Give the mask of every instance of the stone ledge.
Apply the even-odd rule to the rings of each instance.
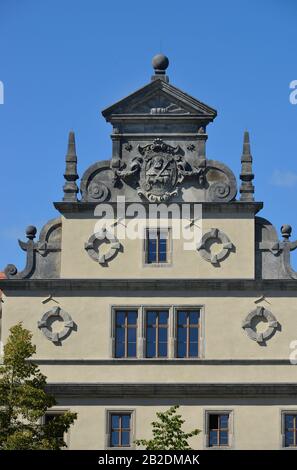
[[[238,214],[243,213],[257,214],[263,207],[263,202],[243,202],[239,201],[221,202],[213,202],[193,201],[189,202],[183,201],[172,201],[172,204],[183,205],[187,204],[194,205],[201,204],[203,208],[203,213],[234,213]],[[89,211],[93,212],[99,203],[97,202],[83,202],[79,201],[77,202],[54,202],[54,206],[61,214],[68,213],[76,213]],[[126,201],[125,206],[127,207],[131,204],[139,203],[148,210],[150,203],[146,201],[137,201]],[[110,205],[116,209],[118,203],[114,201],[107,201],[103,203]]]
[[[270,383],[226,383],[222,384],[210,383],[203,384],[185,383],[175,384],[177,383],[88,383],[51,383],[46,386],[46,390],[57,397],[81,397],[112,398],[155,398],[159,397],[168,398],[176,397],[183,398],[215,398],[228,397],[232,398],[267,397],[296,397],[297,393],[297,383],[284,383],[280,384]]]
[[[5,294],[11,291],[50,291],[54,289],[57,292],[61,290],[69,291],[69,295],[73,295],[73,291],[80,293],[90,291],[94,291],[99,295],[103,295],[107,292],[121,290],[114,295],[120,295],[126,291],[150,291],[155,292],[170,291],[175,292],[178,297],[179,292],[189,291],[202,292],[205,294],[209,291],[245,292],[264,292],[269,291],[270,295],[281,291],[286,292],[291,291],[297,293],[297,280],[293,279],[273,279],[269,280],[247,279],[175,279],[162,278],[146,279],[123,279],[115,278],[111,279],[65,278],[57,279],[0,279],[0,288]]]

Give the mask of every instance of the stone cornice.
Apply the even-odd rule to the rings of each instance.
[[[287,366],[293,366],[289,359],[210,359],[202,359],[166,358],[162,359],[138,358],[80,358],[66,358],[62,359],[52,358],[45,358],[35,359],[34,357],[33,363],[40,365],[58,365],[69,366],[76,365],[85,366],[110,365],[114,366],[131,365],[162,365],[167,366],[171,365],[173,366],[180,365],[184,366],[188,365],[193,366],[222,366],[226,365],[231,366],[251,366],[249,365],[266,366],[278,365]]]
[[[201,204],[203,209],[203,213],[218,213],[229,214],[234,213],[238,214],[242,213],[257,214],[263,207],[263,202],[242,202],[238,201],[222,202],[174,202],[173,200],[172,204],[183,205],[193,205]],[[54,206],[61,214],[68,213],[93,212],[99,203],[97,202],[79,202],[53,202]],[[126,201],[126,207],[137,202],[148,209],[150,204],[149,202],[137,201]],[[116,209],[117,207],[117,202],[108,201],[104,203],[109,205]]]
[[[11,291],[56,291],[69,291],[69,295],[73,295],[73,292],[82,294],[84,292],[93,291],[98,294],[112,291],[117,293],[125,291],[145,291],[162,292],[166,291],[179,292],[192,291],[202,293],[217,291],[218,292],[265,292],[269,291],[269,294],[292,291],[297,293],[297,280],[293,279],[273,279],[269,280],[247,279],[175,279],[162,278],[146,279],[123,279],[115,278],[111,279],[65,278],[55,279],[0,279],[0,288],[5,293]]]
[[[148,398],[170,398],[174,397],[183,398],[213,398],[224,397],[241,398],[252,397],[256,398],[269,397],[296,397],[297,391],[297,383],[237,383],[178,383],[50,383],[46,386],[46,390],[57,397],[72,397],[117,398],[139,398],[143,397]]]

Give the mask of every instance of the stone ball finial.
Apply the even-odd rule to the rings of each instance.
[[[291,236],[292,228],[290,225],[286,224],[285,224],[281,226],[281,232],[284,239],[288,239]]]
[[[168,57],[163,54],[158,54],[153,57],[152,62],[153,67],[155,70],[156,71],[160,71],[164,72],[168,67],[169,65],[169,61]]]
[[[35,237],[37,232],[37,228],[35,226],[31,225],[29,225],[26,229],[26,237],[31,240],[33,240]]]

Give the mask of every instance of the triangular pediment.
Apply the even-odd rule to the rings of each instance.
[[[128,116],[159,115],[191,115],[211,121],[216,117],[216,110],[199,101],[163,80],[154,80],[152,82],[111,106],[103,110],[102,115],[108,120],[110,117],[120,115]]]

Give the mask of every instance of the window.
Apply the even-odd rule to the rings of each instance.
[[[168,353],[168,320],[169,314],[168,310],[162,310],[158,311],[154,310],[147,310],[146,313],[146,357],[150,358],[167,357]]]
[[[285,413],[283,417],[284,421],[283,423],[284,429],[284,447],[297,447],[297,415],[296,413],[292,414],[288,413]]]
[[[132,439],[131,438],[131,418],[132,412],[109,412],[109,440],[108,447],[130,447]]]
[[[146,232],[146,250],[145,248],[146,263],[149,264],[168,263],[168,230],[162,229],[148,229]]]
[[[137,310],[117,310],[115,313],[115,357],[120,358],[137,357],[137,318],[138,314]]]
[[[50,411],[46,412],[43,419],[43,423],[46,425],[50,423],[53,419],[62,415],[63,415],[64,411]],[[58,439],[62,441],[64,440],[64,433],[60,433],[58,436]]]
[[[200,318],[200,310],[177,310],[177,349],[176,353],[178,358],[182,358],[199,357]]]
[[[230,413],[215,413],[209,412],[207,422],[207,447],[224,447],[229,446],[229,440],[230,428],[229,430]]]

